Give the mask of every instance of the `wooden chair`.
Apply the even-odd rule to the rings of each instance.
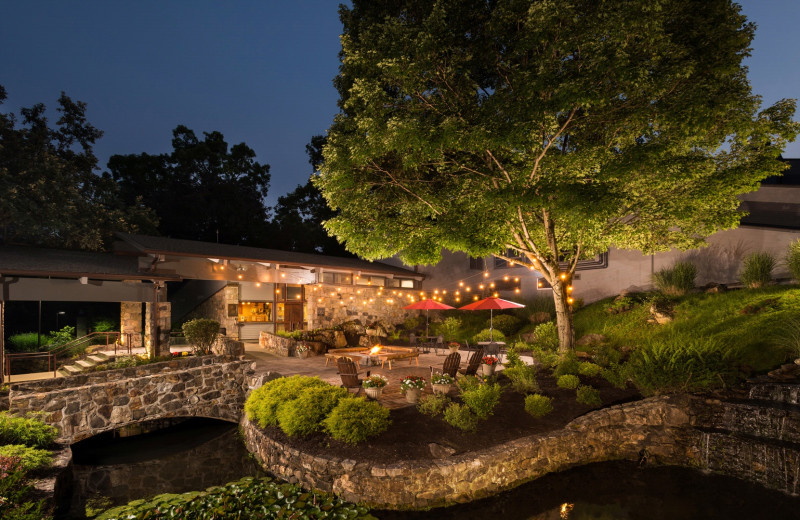
[[[468,365],[466,369],[458,371],[466,375],[476,375],[477,371],[480,366],[482,359],[484,355],[483,348],[478,347],[469,358]]]
[[[457,352],[448,355],[444,360],[441,372],[443,374],[448,374],[454,378],[460,366],[461,359],[461,355]],[[435,367],[431,366],[431,378]]]
[[[342,382],[342,387],[347,389],[358,388],[357,395],[363,390],[362,385],[363,379],[359,378],[358,366],[350,359],[345,357],[339,357],[337,361],[338,374],[340,375]],[[370,373],[368,370],[365,375],[369,377]]]

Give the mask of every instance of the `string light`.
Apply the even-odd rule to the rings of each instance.
[[[460,287],[463,287],[464,286],[464,282],[462,281],[460,281],[459,284]]]

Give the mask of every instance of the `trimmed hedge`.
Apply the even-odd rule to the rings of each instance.
[[[350,444],[356,444],[387,430],[391,423],[389,410],[376,402],[368,401],[363,397],[342,399],[323,422],[326,431],[335,439]]]

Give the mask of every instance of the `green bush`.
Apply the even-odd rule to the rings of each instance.
[[[536,368],[532,366],[527,366],[523,364],[507,368],[502,372],[512,381],[512,388],[517,392],[523,394],[531,394],[539,391],[539,386],[536,377]]]
[[[558,333],[556,325],[554,321],[547,321],[549,322],[542,323],[536,326],[534,330],[534,345],[542,349],[549,350],[554,350],[558,348],[559,344]]]
[[[493,337],[493,341],[501,342],[505,341],[505,336],[500,330],[494,329],[490,338],[490,330],[491,329],[487,328],[482,330],[477,334],[473,337],[474,343],[480,342],[491,341]]]
[[[626,376],[619,365],[615,363],[613,363],[601,371],[601,376],[612,385],[617,388],[623,389],[627,387],[627,381]]]
[[[0,445],[5,444],[21,444],[29,447],[44,448],[50,447],[58,436],[58,432],[56,428],[43,422],[37,417],[33,416],[25,417],[15,417],[6,412],[0,412]]]
[[[210,354],[215,341],[216,341],[220,328],[219,322],[209,319],[194,319],[187,322],[182,325],[182,330],[187,341],[191,345],[192,349],[195,354]]]
[[[30,332],[11,335],[13,336],[8,337],[6,345],[7,345],[9,351],[18,352],[36,352],[39,348],[39,335],[35,332]],[[45,347],[49,338],[42,336],[41,339],[41,343],[42,347]]]
[[[278,482],[266,477],[248,477],[200,492],[192,492],[181,494],[162,494],[146,500],[137,500],[101,513],[96,520],[121,520],[133,519],[166,520],[170,519],[195,520],[283,518],[296,518],[322,520],[327,519],[376,520],[364,507],[346,502],[332,494],[305,490],[298,485]]]
[[[457,378],[456,384],[462,393],[470,390],[477,389],[482,383],[481,379],[476,376],[465,376]]]
[[[0,456],[0,518],[7,520],[50,520],[50,516],[45,515],[45,501],[41,500],[35,503],[30,501],[33,490],[26,477],[26,471],[22,466],[19,457],[6,457]]]
[[[276,414],[279,426],[288,436],[303,436],[323,429],[322,422],[325,418],[336,406],[340,400],[348,396],[348,391],[342,388],[330,385],[311,388],[297,398],[290,401],[279,407]]]
[[[653,282],[657,289],[664,294],[680,296],[692,290],[695,286],[695,280],[697,272],[696,268],[692,263],[683,261],[678,261],[670,268],[664,268],[653,274]]]
[[[789,244],[785,261],[787,267],[792,276],[796,281],[800,282],[800,239],[798,239]]]
[[[526,412],[536,418],[542,417],[552,412],[553,410],[552,399],[548,397],[538,394],[527,395],[525,399],[524,404]]]
[[[454,317],[448,317],[440,323],[436,329],[438,333],[444,336],[445,341],[453,341],[457,339],[461,326],[461,319]]]
[[[580,385],[580,381],[577,375],[567,374],[561,376],[557,378],[557,386],[561,388],[568,389],[576,389]]]
[[[464,431],[475,431],[478,423],[478,418],[471,410],[468,406],[455,403],[453,403],[444,410],[444,420],[450,425]]]
[[[515,316],[504,314],[494,316],[492,323],[495,331],[500,331],[506,337],[513,335],[522,327],[522,321]]]
[[[759,288],[768,285],[772,279],[772,272],[775,266],[775,259],[769,252],[758,252],[750,255],[745,259],[740,277],[741,282],[749,288]]]
[[[119,329],[118,322],[112,319],[108,318],[99,318],[92,323],[91,328],[92,332],[105,332],[118,331]]]
[[[29,471],[49,466],[52,462],[52,458],[51,454],[48,450],[30,447],[20,444],[8,444],[6,445],[0,445],[0,457],[15,458],[19,458],[21,466],[25,471]]]
[[[599,391],[589,385],[581,385],[577,387],[576,396],[577,402],[591,406],[602,406],[602,401],[599,394]]]
[[[510,368],[518,366],[524,366],[524,362],[521,360],[520,353],[522,351],[530,351],[531,349],[530,345],[523,341],[518,341],[509,347],[506,353],[506,362],[504,363],[505,367]]]
[[[591,362],[580,362],[578,366],[578,374],[582,376],[589,377],[595,377],[599,375],[603,370],[601,366]]]
[[[573,351],[569,353],[560,358],[557,364],[553,370],[553,376],[557,378],[563,375],[578,375],[580,363]]]
[[[350,444],[356,444],[387,430],[391,424],[389,410],[376,402],[368,401],[364,397],[342,399],[323,422],[326,431],[335,439]]]
[[[494,409],[499,402],[502,390],[499,384],[492,384],[486,383],[479,386],[462,392],[461,397],[464,404],[468,406],[479,419],[486,419],[492,414]]]
[[[249,419],[258,423],[261,427],[274,426],[278,424],[278,418],[277,414],[280,407],[292,400],[296,399],[312,388],[331,386],[317,377],[295,375],[290,377],[279,378],[266,383],[261,387],[253,391],[245,403],[245,411]]]
[[[452,401],[446,394],[430,394],[421,397],[417,405],[418,411],[426,415],[433,417],[442,413]]]
[[[624,375],[630,379],[645,396],[677,392],[688,392],[705,391],[729,385],[737,380],[740,361],[737,352],[714,340],[702,339],[687,340],[677,339],[652,340],[633,353],[630,360],[624,367]]]
[[[51,331],[48,336],[47,345],[50,350],[63,345],[72,341],[76,338],[76,328],[71,326],[66,326],[58,331]]]
[[[543,349],[535,345],[531,350],[532,357],[537,363],[546,368],[551,368],[556,366],[560,359],[557,351],[547,349]]]
[[[619,364],[622,358],[622,352],[616,347],[608,343],[604,343],[595,348],[594,354],[592,356],[595,361],[602,366],[608,366],[611,364]]]

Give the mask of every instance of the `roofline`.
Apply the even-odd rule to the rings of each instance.
[[[175,276],[163,276],[148,274],[111,274],[91,272],[71,272],[49,271],[33,271],[9,270],[3,269],[0,273],[0,277],[16,276],[23,277],[55,278],[72,279],[76,279],[85,277],[90,279],[111,280],[117,280],[121,281],[128,280],[175,281],[181,281],[182,278]]]

